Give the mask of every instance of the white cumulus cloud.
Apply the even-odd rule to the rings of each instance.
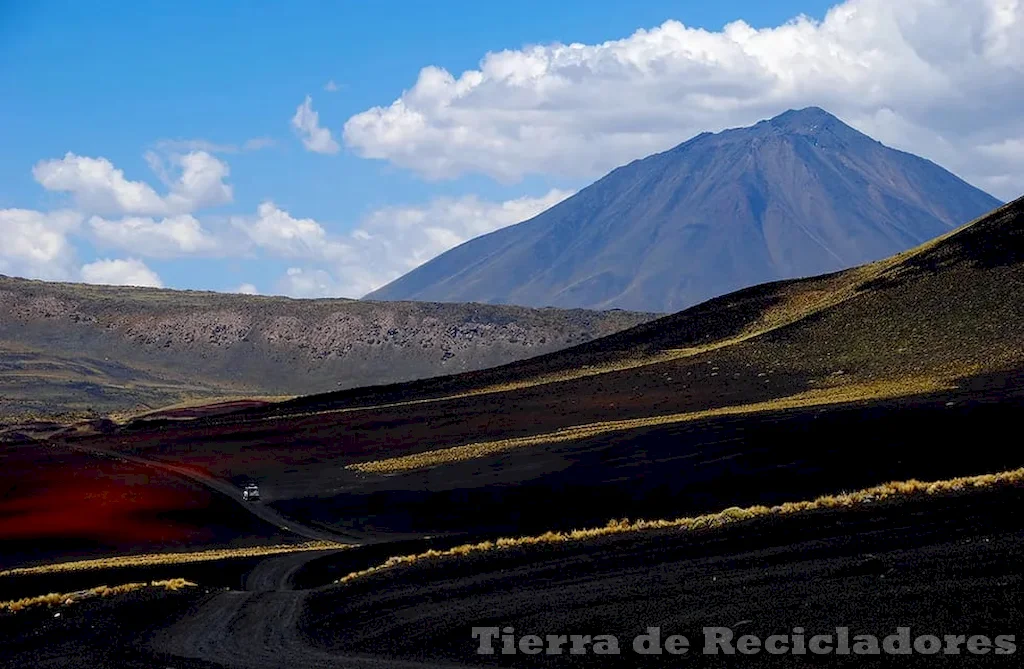
[[[162,197],[150,186],[143,182],[126,180],[122,170],[118,169],[107,159],[85,157],[69,152],[62,158],[38,162],[33,169],[33,174],[37,182],[47,190],[72,193],[78,206],[85,211],[152,214],[166,213],[167,207]]]
[[[180,155],[172,155],[170,159],[171,164],[179,173],[176,179],[170,182],[170,192],[165,198],[168,213],[185,213],[229,203],[233,200],[233,187],[225,182],[230,172],[227,163],[204,151],[195,151]]]
[[[297,107],[296,111],[291,120],[292,127],[299,136],[307,150],[318,153],[327,154],[335,154],[340,150],[340,146],[333,138],[330,130],[319,125],[319,114],[312,107],[312,97],[307,95],[303,103]]]
[[[138,259],[101,259],[85,265],[81,269],[81,278],[85,283],[107,285],[151,287],[161,288],[163,284],[159,276]]]
[[[355,249],[336,237],[332,237],[320,223],[310,218],[296,218],[269,200],[259,204],[256,217],[233,217],[232,224],[244,233],[252,244],[271,255],[287,258],[296,258],[329,262],[352,261],[357,258]]]
[[[71,211],[44,212],[16,209],[0,210],[0,229],[7,235],[0,250],[0,272],[49,279],[65,279],[107,284],[160,286],[163,282],[138,258],[219,257],[255,257],[287,259],[296,263],[277,283],[277,292],[298,297],[345,297],[358,298],[469,239],[529,219],[572,195],[570,191],[553,189],[542,195],[494,202],[473,195],[438,198],[419,205],[389,206],[368,213],[353,230],[334,232],[315,219],[296,217],[270,200],[260,204],[254,214],[215,220],[212,228],[190,213],[164,217],[126,216],[114,219],[93,215],[82,226],[83,214]],[[121,249],[133,257],[125,260],[99,260],[78,269],[70,235],[79,235],[90,239],[97,248],[107,247]],[[235,292],[257,294],[255,285],[243,283]]]
[[[223,242],[205,229],[199,221],[189,213],[157,220],[146,217],[127,217],[117,220],[111,220],[96,216],[89,218],[88,227],[94,238],[102,244],[117,247],[143,256],[168,258],[179,256],[210,254],[221,250]]]
[[[345,292],[345,286],[341,285],[330,273],[322,269],[308,269],[293,267],[287,270],[285,275],[278,280],[276,284],[277,293],[294,297],[307,298],[336,297]]]
[[[0,214],[0,273],[49,280],[65,280],[74,278],[75,262],[75,251],[68,238],[68,234],[78,229],[83,217],[75,211],[42,212],[23,209],[1,209]]]
[[[1024,157],[1012,141],[1024,137],[1024,24],[1024,3],[1019,0],[848,0],[832,8],[821,22],[802,16],[776,27],[756,29],[739,20],[718,31],[691,28],[675,20],[621,39],[597,44],[551,44],[485,54],[478,68],[456,75],[436,66],[423,67],[414,85],[389,105],[371,108],[350,118],[344,126],[344,142],[364,157],[383,159],[431,178],[449,178],[473,171],[512,181],[532,172],[592,178],[622,163],[668,148],[700,132],[749,124],[791,108],[820,105],[884,142],[933,159],[975,183],[1007,198],[1024,191]],[[994,160],[990,146],[1006,147]]]
[[[491,202],[472,195],[454,198],[439,198],[421,206],[396,206],[379,209],[369,214],[352,234],[353,239],[383,262],[377,263],[378,277],[368,292],[456,246],[470,239],[531,218],[572,195],[571,191],[554,189],[539,197],[523,197],[501,202]]]
[[[146,156],[152,166],[169,184],[170,192],[162,196],[146,182],[128,180],[121,169],[116,168],[108,159],[85,157],[69,152],[62,158],[41,161],[34,166],[33,174],[37,182],[48,190],[71,193],[79,210],[87,213],[106,214],[129,214],[149,216],[163,216],[191,212],[197,209],[228,203],[233,199],[232,187],[224,182],[229,173],[228,165],[205,151],[195,151],[171,157],[171,172],[166,169],[161,159],[154,154]]]

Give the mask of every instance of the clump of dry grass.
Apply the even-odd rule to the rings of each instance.
[[[89,589],[70,593],[51,593],[44,595],[7,601],[0,601],[0,610],[15,613],[25,609],[37,606],[66,606],[89,598],[114,596],[146,588],[161,588],[165,590],[174,591],[187,587],[194,587],[198,584],[180,578],[174,579],[152,581],[148,583],[136,582],[110,586],[104,585]]]
[[[256,557],[295,552],[344,549],[352,545],[323,541],[317,541],[298,544],[286,544],[229,549],[215,549],[204,551],[177,553],[158,553],[109,557],[11,569],[0,572],[0,577],[56,573],[87,570],[189,563],[235,558]]]
[[[751,404],[728,406],[705,410],[613,421],[607,421],[568,427],[548,433],[447,447],[380,460],[350,464],[348,469],[365,473],[388,474],[485,457],[519,448],[580,440],[604,434],[723,416],[782,410],[857,401],[906,396],[951,388],[949,384],[938,379],[929,378],[866,382],[815,389],[790,396]]]
[[[392,557],[380,564],[363,570],[352,572],[335,582],[346,583],[371,574],[429,559],[451,559],[473,554],[523,547],[582,541],[613,535],[667,529],[690,531],[712,529],[738,522],[771,516],[783,516],[820,510],[853,508],[883,501],[959,493],[1007,485],[1015,485],[1024,482],[1024,468],[1009,471],[928,482],[914,480],[896,481],[853,492],[822,496],[810,501],[789,502],[774,506],[730,507],[716,513],[666,520],[612,520],[604,527],[574,530],[566,532],[547,532],[541,535],[506,538],[472,544],[466,544],[443,550],[432,549],[422,553]]]

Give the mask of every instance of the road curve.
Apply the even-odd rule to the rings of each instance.
[[[269,669],[300,667],[312,669],[385,668],[429,669],[458,666],[450,664],[422,663],[359,655],[339,655],[311,646],[298,631],[299,620],[310,591],[294,590],[294,577],[305,564],[338,550],[319,550],[273,556],[262,560],[245,577],[242,590],[228,590],[214,593],[194,611],[151,637],[149,644],[152,650],[164,656],[204,660],[230,668]],[[242,500],[236,487],[229,482],[180,465],[109,450],[85,444],[65,443],[68,447],[94,456],[114,459],[160,470],[196,482],[216,493],[226,495],[249,513],[305,539],[350,544],[357,543],[354,537],[307,526],[284,516],[271,507]]]
[[[331,552],[317,551],[275,557],[264,560],[245,578],[244,591],[228,590],[213,594],[188,615],[150,637],[149,648],[161,656],[202,660],[234,669],[290,669],[297,666],[306,669],[392,668],[429,669],[460,665],[411,662],[381,657],[336,654],[310,645],[298,630],[298,624],[310,591],[293,590],[293,576],[307,562]]]
[[[232,483],[187,467],[167,462],[114,451],[86,444],[79,443],[61,442],[69,448],[99,457],[109,458],[160,470],[196,482],[214,492],[228,497],[249,513],[279,528],[309,540],[354,544],[359,542],[355,537],[308,526],[287,517],[265,504],[248,502],[241,499],[240,492]]]

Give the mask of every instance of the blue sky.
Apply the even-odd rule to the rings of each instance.
[[[0,4],[0,212],[0,231],[9,241],[0,253],[0,272],[47,278],[144,283],[219,290],[252,289],[268,293],[357,296],[464,239],[536,213],[621,163],[670,146],[700,131],[746,124],[792,107],[818,103],[883,141],[926,155],[1004,199],[1020,191],[1024,134],[1013,107],[1020,95],[979,110],[977,95],[987,82],[1001,90],[1021,82],[1021,50],[1001,38],[1020,26],[1020,9],[1000,17],[995,0],[985,0],[934,29],[913,29],[937,3],[908,0],[913,16],[874,0],[850,0],[825,20],[831,2],[533,2],[502,3],[208,2],[14,2]],[[186,189],[184,156],[203,151],[196,175],[226,170],[223,190],[206,184],[185,204],[110,204],[115,189],[147,185],[161,198]],[[310,151],[292,121],[307,95],[330,142]],[[103,158],[130,183],[98,183],[94,164],[78,160]],[[987,40],[980,54],[976,42],[948,38],[968,25]],[[975,56],[974,69],[949,74],[950,61]],[[34,171],[41,161],[61,161],[70,151],[77,160]],[[956,76],[972,82],[951,104]]]

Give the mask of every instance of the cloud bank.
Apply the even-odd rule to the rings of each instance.
[[[228,165],[204,150],[165,158],[149,153],[149,163],[168,189],[163,195],[147,182],[130,180],[110,160],[67,153],[63,158],[39,161],[32,172],[46,190],[69,193],[76,208],[44,212],[22,209],[0,209],[0,227],[5,233],[5,243],[0,250],[0,272],[36,278],[122,285],[161,286],[163,281],[142,259],[170,259],[187,257],[269,259],[287,260],[291,267],[273,283],[276,292],[299,297],[361,297],[431,258],[471,238],[528,219],[571,195],[570,191],[552,190],[543,195],[495,202],[472,196],[439,198],[420,205],[392,206],[371,211],[348,232],[331,232],[336,228],[310,218],[296,216],[267,199],[257,206],[254,213],[225,216],[206,216],[201,211],[232,199]],[[89,240],[97,249],[123,251],[128,258],[106,258],[81,266],[72,240],[76,237]],[[256,293],[256,286],[245,282],[236,292]]]
[[[350,118],[344,125],[344,142],[363,157],[385,160],[436,180],[474,172],[511,182],[531,173],[594,178],[622,163],[671,147],[702,131],[747,125],[790,108],[819,105],[884,143],[931,158],[979,186],[1007,199],[1024,191],[1024,55],[1024,4],[1018,0],[849,0],[831,9],[821,22],[800,16],[776,28],[755,29],[739,20],[716,32],[693,28],[676,21],[601,44],[554,44],[485,54],[478,68],[456,75],[436,66],[424,67],[413,85],[389,105],[371,108]]]

